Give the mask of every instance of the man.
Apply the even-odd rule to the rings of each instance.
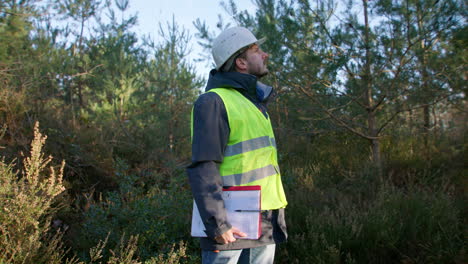
[[[268,55],[259,47],[266,39],[258,40],[247,28],[235,27],[224,31],[213,42],[212,52],[216,67],[210,74],[205,93],[198,98],[194,105],[192,116],[192,163],[187,170],[192,192],[206,230],[207,237],[200,239],[203,263],[273,263],[275,249],[275,245],[285,241],[287,237],[284,215],[284,209],[287,204],[281,180],[277,159],[276,146],[269,116],[265,105],[273,94],[273,88],[257,81],[268,73],[267,63]],[[223,186],[245,186],[248,185],[261,185],[261,219],[262,234],[258,240],[241,239],[247,234],[229,223],[221,194]]]

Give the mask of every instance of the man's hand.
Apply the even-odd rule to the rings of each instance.
[[[215,238],[216,241],[221,244],[227,244],[236,241],[236,238],[233,236],[235,235],[239,237],[243,237],[247,236],[246,234],[242,232],[238,229],[236,227],[232,227],[232,228],[221,235],[216,237]]]

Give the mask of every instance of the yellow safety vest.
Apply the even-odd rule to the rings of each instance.
[[[220,166],[220,174],[222,177],[223,186],[240,186],[261,185],[261,206],[262,210],[271,210],[285,207],[287,203],[281,180],[280,171],[278,165],[275,139],[271,123],[255,105],[239,92],[234,89],[226,88],[216,88],[209,91],[218,94],[222,99],[226,109],[230,129],[230,133],[227,146],[224,153],[224,159]]]

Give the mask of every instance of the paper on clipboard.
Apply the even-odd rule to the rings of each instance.
[[[223,198],[229,223],[248,235],[238,239],[258,239],[261,234],[261,217],[260,213],[261,207],[260,200],[261,202],[261,193],[260,186],[235,186],[227,188],[223,188],[222,198]],[[207,237],[205,231],[205,227],[199,213],[195,200],[193,204],[191,235],[195,237]],[[251,210],[250,212],[246,210]]]

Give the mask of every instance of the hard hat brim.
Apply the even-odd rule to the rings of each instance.
[[[256,42],[254,43],[258,45],[259,45],[263,44],[266,40],[268,38],[264,37],[260,39]]]

